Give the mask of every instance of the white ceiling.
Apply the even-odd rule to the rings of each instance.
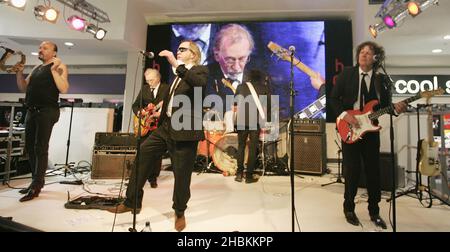
[[[66,28],[64,23],[59,24],[58,35],[50,38],[62,43],[70,37],[77,45],[74,49],[63,49],[63,53],[67,55],[114,55],[124,57],[122,62],[126,62],[126,53],[137,49],[139,43],[130,42],[129,29],[135,29],[135,21],[142,17],[149,24],[161,24],[175,22],[270,20],[290,20],[336,18],[347,18],[353,20],[354,32],[354,42],[357,43],[370,38],[367,31],[369,24],[376,22],[374,16],[378,10],[379,5],[368,6],[368,0],[247,0],[130,0],[128,2],[120,0],[87,0],[108,13],[112,23],[105,25],[108,32],[107,38],[103,41],[97,41],[91,37],[81,33],[74,36],[76,32]],[[449,41],[444,41],[443,37],[450,33],[450,14],[450,0],[441,0],[438,7],[433,6],[415,18],[408,17],[400,27],[384,32],[376,40],[385,47],[388,55],[387,65],[399,67],[446,67],[450,65],[450,50]],[[27,36],[18,32],[19,36],[14,36],[9,32],[2,33],[0,24],[0,42],[13,43],[24,48],[35,47],[42,38],[39,33]],[[12,15],[8,9],[9,18],[17,16],[17,22],[10,22],[17,29],[33,26],[37,29],[44,29],[41,23],[26,19],[21,21],[23,14],[15,10]],[[3,15],[8,7],[0,5],[0,21],[5,22]],[[444,52],[438,56],[430,51],[440,47]],[[139,37],[134,35],[134,39],[146,40],[143,34]]]

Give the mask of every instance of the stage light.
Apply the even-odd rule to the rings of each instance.
[[[405,19],[405,18],[409,16],[414,17],[421,13],[430,6],[434,5],[438,5],[439,0],[385,0],[383,4],[375,16],[375,18],[380,18],[381,20],[378,24],[370,25],[369,27],[369,31],[372,37],[376,38],[384,28],[392,29],[401,25]]]
[[[93,34],[96,39],[99,40],[103,40],[107,32],[105,29],[100,28],[97,26],[93,24],[88,24],[86,28],[86,32]]]
[[[27,2],[27,0],[0,0],[0,3],[4,3],[15,8],[22,10],[24,10]]]
[[[381,23],[369,26],[369,31],[372,37],[375,38],[381,33],[385,31],[387,27],[386,26],[383,22]]]
[[[85,29],[86,25],[86,20],[78,16],[74,15],[71,15],[67,20],[67,21],[71,28],[72,28],[78,31],[83,31]]]
[[[409,14],[413,17],[418,16],[416,15],[420,14],[421,10],[418,3],[414,1],[410,1],[407,5],[407,7]]]
[[[47,21],[51,23],[56,23],[57,20],[59,16],[59,11],[52,7],[40,5],[39,5],[34,8],[34,13],[35,17],[41,20]]]
[[[396,26],[396,24],[393,17],[389,15],[386,15],[383,19],[384,22],[387,27],[391,29],[392,28]]]

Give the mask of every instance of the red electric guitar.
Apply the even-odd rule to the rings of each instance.
[[[359,121],[360,128],[354,128],[343,119],[337,118],[336,124],[341,138],[345,143],[350,144],[354,143],[361,139],[363,135],[367,132],[372,132],[381,130],[381,126],[373,125],[372,121],[378,118],[384,114],[391,112],[393,108],[389,106],[379,110],[373,113],[373,107],[378,104],[378,100],[373,100],[365,105],[363,111],[357,110],[349,110],[346,112],[353,116]],[[403,100],[403,102],[408,103],[412,102],[421,98],[428,98],[435,95],[440,95],[444,93],[444,89],[440,88],[436,90],[425,91],[407,99]]]
[[[149,131],[154,131],[157,127],[158,120],[159,119],[154,116],[155,112],[159,110],[161,107],[163,103],[163,101],[160,102],[160,103],[155,106],[155,105],[151,103],[144,109],[147,112],[142,116],[141,121],[141,136],[145,136]],[[134,133],[137,137],[138,133],[139,121],[139,117],[135,115],[134,116]]]

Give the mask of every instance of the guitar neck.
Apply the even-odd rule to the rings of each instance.
[[[374,120],[387,113],[390,113],[394,111],[394,109],[393,105],[381,109],[377,111],[370,114],[369,117],[370,120]],[[420,93],[416,95],[406,99],[401,102],[408,104],[421,98],[422,97]]]
[[[428,117],[427,115],[428,129],[428,142],[430,147],[433,146],[434,140],[433,127],[432,125],[433,121],[432,108],[430,105],[427,109]]]
[[[315,72],[306,65],[296,58],[294,56],[293,60],[293,64],[302,71],[312,78],[317,78],[317,73]]]

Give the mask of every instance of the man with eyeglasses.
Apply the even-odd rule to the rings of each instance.
[[[167,150],[170,156],[174,175],[173,203],[172,207],[175,211],[175,229],[180,232],[186,227],[185,212],[190,195],[190,188],[191,176],[195,163],[198,141],[204,139],[204,133],[202,129],[201,114],[197,118],[194,103],[203,101],[194,101],[195,94],[200,87],[202,94],[207,82],[208,68],[200,65],[201,53],[199,48],[194,41],[183,41],[179,46],[175,57],[172,51],[164,50],[159,53],[159,57],[165,57],[175,72],[176,76],[169,90],[169,94],[165,97],[158,127],[141,145],[141,153],[136,185],[136,173],[134,169],[131,175],[126,194],[126,200],[116,207],[108,209],[108,211],[120,213],[133,212],[135,207],[138,214],[142,207],[143,187],[149,174],[149,165],[156,162]],[[188,105],[184,103],[185,99],[189,99]],[[185,122],[189,123],[188,127],[184,127]],[[177,105],[181,100],[183,105]],[[137,202],[135,191],[137,187]]]
[[[226,106],[226,99],[227,95],[233,96],[238,86],[247,80],[246,64],[250,61],[250,56],[254,48],[254,40],[248,29],[244,26],[237,24],[229,24],[222,27],[215,36],[213,47],[214,58],[216,62],[208,65],[210,76],[209,74],[208,83],[206,94],[214,94],[218,95],[222,98],[223,106],[222,113],[231,108]],[[227,85],[222,82],[222,78],[228,80],[231,85]]]

